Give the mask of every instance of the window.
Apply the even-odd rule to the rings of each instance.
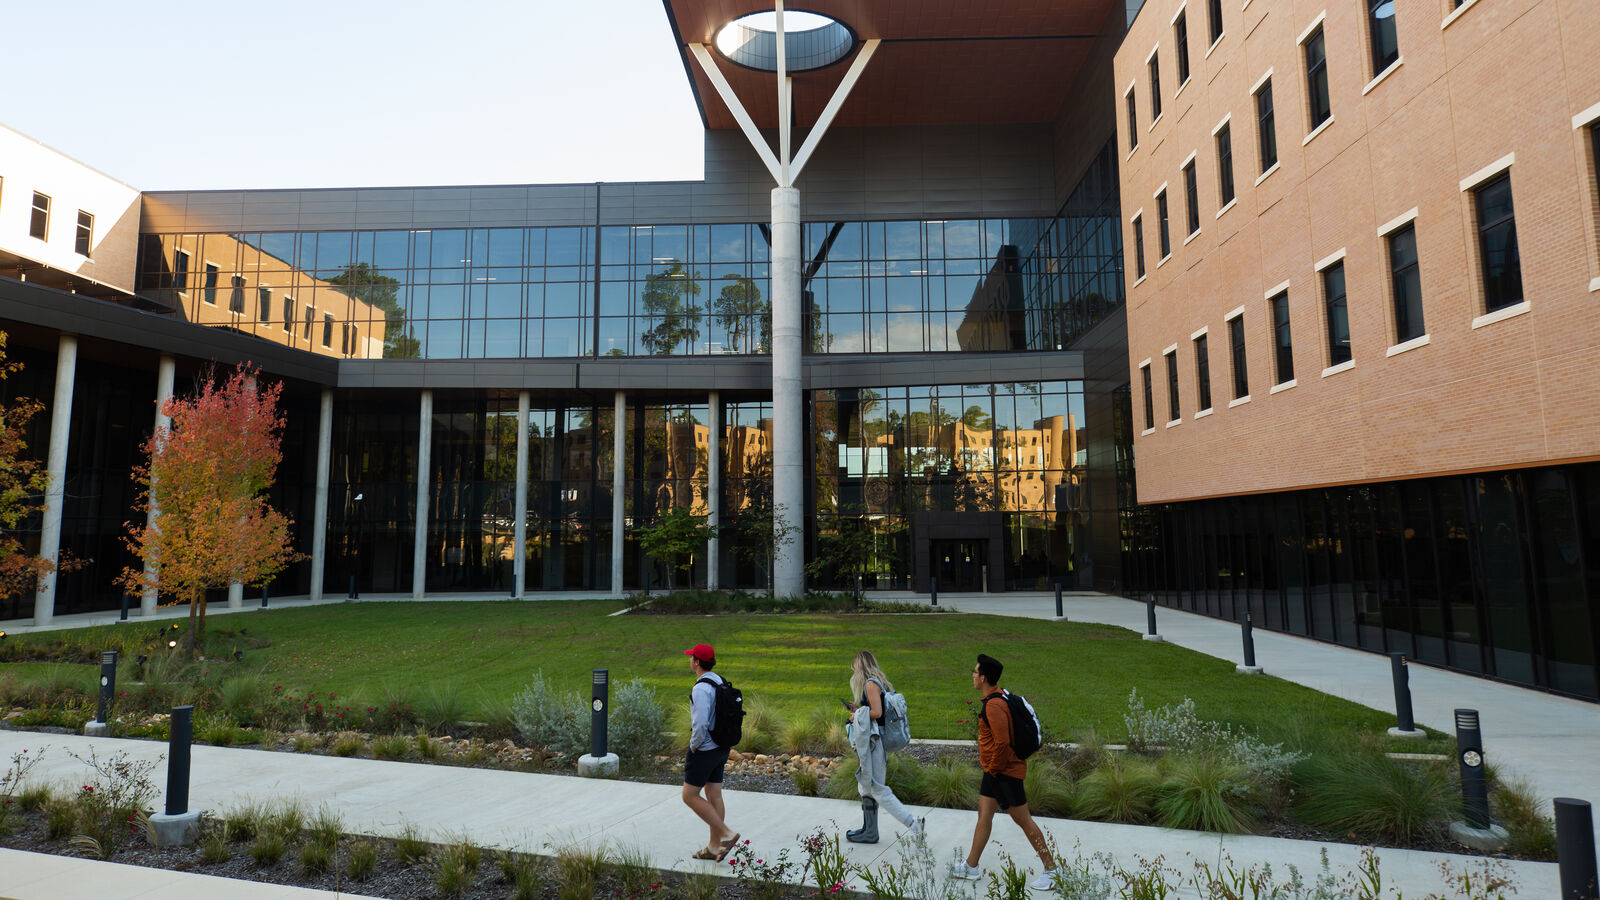
[[[1593,158],[1593,168],[1591,173],[1594,178],[1597,189],[1597,199],[1600,199],[1600,121],[1597,121],[1589,126],[1590,145]]]
[[[1189,53],[1188,48],[1186,12],[1180,12],[1173,24],[1174,40],[1176,51],[1177,74],[1180,91],[1189,79],[1190,75]]]
[[[1132,222],[1136,279],[1145,277],[1146,271],[1144,252],[1144,241],[1142,227],[1142,216],[1135,216]]]
[[[1130,154],[1138,147],[1136,95],[1134,90],[1130,88],[1125,97],[1129,143],[1128,151]]]
[[[1246,348],[1242,313],[1229,321],[1233,391],[1234,399],[1240,399],[1249,396]]]
[[[1326,66],[1326,55],[1323,29],[1319,26],[1303,44],[1305,61],[1310,123],[1308,131],[1315,130],[1331,117],[1331,107]]]
[[[325,313],[323,317],[322,346],[332,349],[331,348],[334,325],[334,319],[331,314]]]
[[[1235,190],[1231,146],[1231,126],[1225,123],[1215,136],[1218,165],[1219,204],[1224,207],[1235,199]]]
[[[1387,239],[1392,277],[1392,286],[1397,344],[1420,337],[1425,333],[1421,296],[1416,238],[1414,225],[1410,225],[1390,234]]]
[[[347,324],[340,329],[341,335],[341,354],[348,355],[350,351],[351,339],[351,327]]]
[[[1474,189],[1480,244],[1481,263],[1484,283],[1486,312],[1492,312],[1515,304],[1524,300],[1520,273],[1520,259],[1517,242],[1510,175],[1509,171]]]
[[[310,342],[312,338],[312,333],[315,320],[315,307],[308,303],[305,313],[303,324],[302,336],[305,341]]]
[[[190,257],[187,251],[175,250],[174,257],[174,287],[179,292],[186,292],[188,288],[188,280]]]
[[[258,287],[258,321],[267,323],[270,319],[271,301],[271,292],[270,288],[264,287]]]
[[[1224,35],[1224,27],[1221,0],[1208,0],[1208,14],[1210,34],[1210,43],[1214,45]]]
[[[29,236],[43,241],[48,239],[48,233],[49,215],[51,199],[42,193],[34,192],[29,232]]]
[[[1145,430],[1152,430],[1155,426],[1153,407],[1153,392],[1150,365],[1147,363],[1140,367],[1143,384],[1144,414]]]
[[[1277,156],[1275,136],[1275,123],[1271,81],[1268,79],[1255,94],[1258,123],[1258,140],[1260,160],[1260,171],[1264,173],[1277,163]]]
[[[1179,391],[1179,380],[1176,350],[1165,354],[1168,379],[1169,407],[1169,422],[1176,421],[1181,418],[1181,409]]]
[[[81,210],[78,211],[75,241],[75,253],[90,258],[92,249],[94,216]]]
[[[1183,170],[1187,208],[1187,219],[1188,232],[1191,236],[1200,230],[1200,218],[1198,206],[1198,193],[1195,160],[1191,159]]]
[[[1195,360],[1196,369],[1198,409],[1202,411],[1211,409],[1212,403],[1209,369],[1208,336],[1203,334],[1194,340]]]
[[[1171,246],[1169,224],[1169,213],[1166,190],[1162,190],[1157,196],[1158,228],[1159,247],[1162,260],[1171,255]]]
[[[295,303],[293,299],[286,294],[283,298],[283,330],[292,335],[296,318],[296,312]]]
[[[1147,63],[1150,81],[1151,109],[1152,123],[1162,115],[1158,53],[1152,53]]]
[[[241,314],[244,312],[244,297],[245,277],[237,275],[230,276],[230,285],[229,312]]]
[[[205,303],[215,305],[217,297],[219,270],[215,264],[206,263],[204,269],[204,293],[203,298]]]
[[[1369,8],[1369,16],[1368,20],[1374,78],[1399,60],[1396,23],[1395,17],[1397,0],[1367,0]]]
[[[1288,295],[1286,291],[1276,295],[1269,301],[1273,324],[1275,349],[1276,383],[1281,384],[1294,380],[1293,348],[1289,314]]]
[[[1352,360],[1347,309],[1344,266],[1342,260],[1323,270],[1322,275],[1327,332],[1329,366],[1338,365]]]

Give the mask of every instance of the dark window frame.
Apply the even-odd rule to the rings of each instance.
[[[1218,173],[1219,209],[1225,207],[1236,199],[1236,192],[1231,144],[1231,121],[1223,123],[1214,136],[1214,142],[1217,154]]]
[[[76,226],[75,241],[75,252],[86,258],[92,258],[94,222],[94,215],[79,209]]]
[[[1198,204],[1199,200],[1197,177],[1197,159],[1191,158],[1183,169],[1185,192],[1187,206],[1186,215],[1186,223],[1188,227],[1187,237],[1192,237],[1200,231],[1200,216]]]
[[[1258,152],[1260,164],[1260,173],[1264,174],[1278,164],[1275,129],[1275,111],[1272,90],[1272,81],[1269,76],[1254,93],[1257,120]]]
[[[1395,317],[1395,343],[1400,344],[1425,336],[1426,331],[1420,284],[1419,252],[1416,241],[1416,230],[1414,221],[1385,234],[1385,242],[1390,271],[1391,298]],[[1409,261],[1406,260],[1404,243],[1409,238]]]
[[[1285,290],[1274,295],[1268,300],[1273,330],[1274,354],[1276,385],[1286,384],[1295,380],[1293,353],[1292,327],[1289,306],[1289,292]]]
[[[1306,80],[1309,124],[1308,135],[1332,118],[1330,85],[1328,81],[1326,44],[1324,27],[1319,24],[1301,44]]]
[[[1380,75],[1400,61],[1397,33],[1397,18],[1398,0],[1367,0],[1368,11],[1367,20],[1370,54],[1373,67],[1373,79]],[[1389,15],[1383,18],[1378,13],[1387,6]]]
[[[174,275],[174,289],[180,293],[186,293],[188,289],[188,278],[190,270],[191,255],[188,251],[181,249],[175,249],[173,269]]]
[[[1232,377],[1234,395],[1233,399],[1238,400],[1249,397],[1247,349],[1243,319],[1243,313],[1227,320],[1230,334]]]
[[[290,335],[291,343],[297,319],[297,313],[295,299],[286,292],[283,296],[283,330]]]
[[[331,349],[334,324],[334,317],[329,313],[323,313],[322,347]]]
[[[50,217],[51,197],[35,190],[33,194],[28,236],[48,243]]]
[[[1176,69],[1178,80],[1178,90],[1181,91],[1186,85],[1192,75],[1189,56],[1187,26],[1187,8],[1181,10],[1172,22],[1176,59]]]
[[[1167,190],[1163,189],[1156,196],[1158,220],[1158,232],[1160,256],[1160,261],[1170,257],[1172,250],[1170,231],[1170,210],[1167,198]]]
[[[1155,427],[1151,364],[1147,363],[1139,367],[1142,374],[1145,423],[1145,431],[1152,431]]]
[[[1510,307],[1526,300],[1520,269],[1520,254],[1516,235],[1513,185],[1511,179],[1511,172],[1508,168],[1472,187],[1475,218],[1477,227],[1480,275],[1483,280],[1484,309],[1486,313]],[[1508,260],[1498,273],[1492,266],[1490,242],[1499,234],[1510,234],[1505,243],[1509,248]],[[1485,199],[1504,185],[1508,212],[1486,221]]]
[[[1133,217],[1131,224],[1134,237],[1134,247],[1136,280],[1146,277],[1146,267],[1144,241],[1142,227],[1143,217],[1142,213]]]
[[[1177,353],[1175,349],[1164,354],[1167,367],[1169,402],[1169,423],[1181,420],[1181,407],[1180,384],[1178,370]]]
[[[1161,117],[1162,113],[1159,68],[1159,52],[1155,52],[1147,59],[1147,70],[1150,80],[1150,92],[1152,112],[1151,117],[1152,124]]]
[[[1129,155],[1136,150],[1139,142],[1138,135],[1136,88],[1131,87],[1124,96],[1126,105],[1126,114],[1128,126],[1129,142],[1128,151]]]
[[[1353,360],[1349,325],[1347,287],[1344,260],[1340,259],[1322,269],[1319,273],[1323,294],[1324,316],[1329,367],[1340,365]]]
[[[1225,35],[1225,24],[1223,18],[1222,0],[1208,0],[1208,19],[1210,42],[1210,46],[1214,46]]]
[[[230,282],[229,312],[243,315],[244,311],[244,289],[246,285],[246,278],[241,275],[231,275]]]
[[[1195,363],[1198,412],[1204,412],[1213,408],[1209,364],[1208,334],[1202,334],[1193,339],[1195,358]]]
[[[202,300],[209,305],[216,305],[220,274],[220,267],[215,264],[203,261],[203,291]]]
[[[270,286],[258,286],[258,321],[264,323],[270,321],[271,311],[271,290]]]

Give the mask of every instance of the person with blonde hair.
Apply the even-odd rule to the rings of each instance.
[[[892,816],[910,829],[913,836],[920,835],[925,827],[925,817],[915,817],[886,784],[887,758],[881,735],[885,692],[894,689],[871,651],[862,650],[853,658],[850,684],[851,694],[860,699],[844,703],[851,713],[849,732],[852,745],[860,759],[857,773],[858,791],[862,799],[863,823],[861,828],[846,832],[846,840],[858,843],[876,843],[878,839],[877,813],[880,806]]]

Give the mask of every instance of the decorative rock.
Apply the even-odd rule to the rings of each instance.
[[[616,753],[608,753],[602,757],[596,757],[586,754],[579,757],[577,765],[579,775],[583,777],[598,778],[612,778],[618,775],[620,768],[620,759]]]

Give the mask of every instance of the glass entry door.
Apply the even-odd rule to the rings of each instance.
[[[930,545],[931,569],[941,591],[956,592],[981,592],[987,559],[987,540],[931,540]]]

